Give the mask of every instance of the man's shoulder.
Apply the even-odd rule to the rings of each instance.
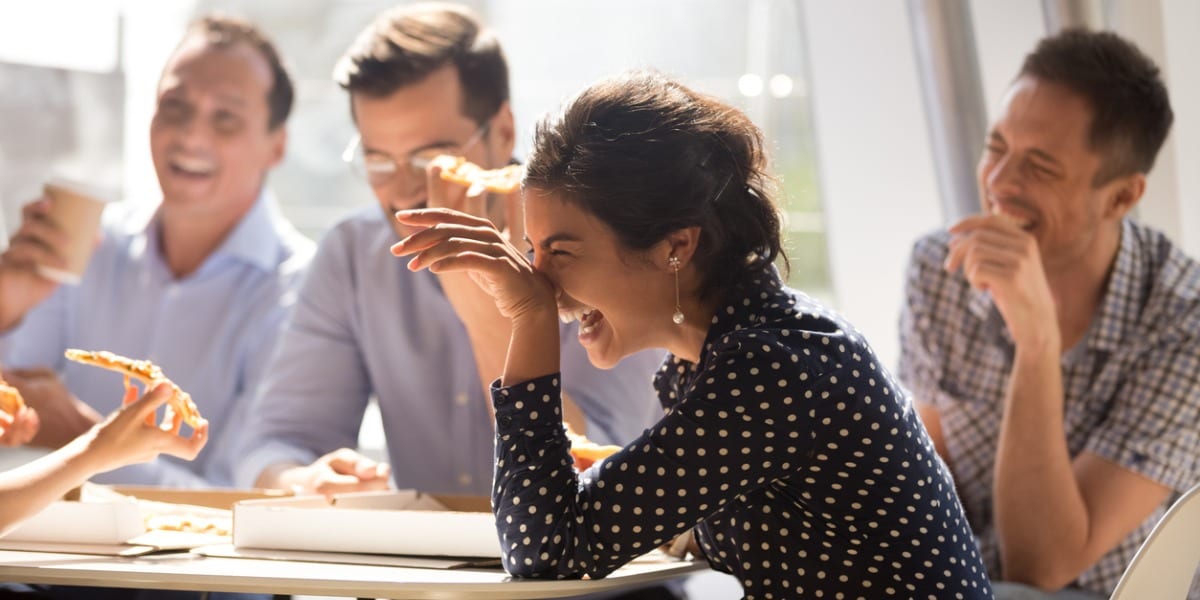
[[[1146,312],[1153,314],[1155,323],[1187,334],[1192,338],[1200,337],[1200,262],[1189,256],[1163,232],[1143,224],[1131,223],[1130,231],[1137,236],[1147,280],[1141,283],[1149,288],[1149,301]]]
[[[970,286],[961,272],[948,272],[944,266],[949,253],[950,233],[943,229],[923,235],[914,242],[907,269],[907,289],[910,301],[922,296],[928,297],[928,301],[958,305],[970,301]]]
[[[395,237],[394,230],[386,223],[378,206],[369,206],[353,210],[330,227],[322,236],[317,251],[320,253],[329,252],[331,247],[339,247],[344,251],[358,248],[387,249],[380,244],[390,245],[390,241]]]
[[[389,253],[389,247],[397,241],[396,234],[377,205],[355,210],[341,219],[322,234],[309,273],[309,278],[322,283],[312,285],[325,285],[332,282],[357,289],[360,282],[375,289],[385,281],[408,275],[408,270],[392,268],[400,261]]]
[[[289,278],[298,276],[306,269],[311,262],[316,252],[316,244],[297,230],[290,222],[285,220],[275,223],[275,231],[278,238],[280,250],[280,259],[277,265],[277,271],[281,276]]]
[[[939,229],[920,236],[913,244],[910,259],[913,264],[926,265],[934,265],[940,267],[949,253],[950,233],[945,229]]]

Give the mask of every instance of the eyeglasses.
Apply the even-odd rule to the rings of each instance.
[[[413,182],[423,183],[425,179],[425,170],[432,160],[440,155],[447,154],[462,155],[482,139],[490,126],[485,124],[476,129],[468,140],[457,146],[436,146],[419,150],[411,154],[405,159],[397,160],[385,154],[374,152],[366,153],[362,147],[360,134],[355,134],[342,153],[342,160],[350,165],[354,171],[365,177],[372,186],[379,186],[388,183],[399,174],[405,177],[413,188],[420,187]]]

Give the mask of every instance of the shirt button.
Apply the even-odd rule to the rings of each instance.
[[[455,403],[459,406],[465,406],[469,403],[469,398],[467,394],[463,393],[457,393],[454,398]]]
[[[511,416],[503,415],[498,420],[499,424],[503,427],[507,427],[511,425],[512,420]]]
[[[473,480],[472,476],[467,473],[461,473],[458,478],[459,483],[463,486],[467,486],[471,484]]]

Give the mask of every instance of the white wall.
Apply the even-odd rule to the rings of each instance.
[[[1175,113],[1173,132],[1166,142],[1173,147],[1174,173],[1176,189],[1177,215],[1182,237],[1183,248],[1193,257],[1200,257],[1200,113],[1196,112],[1200,104],[1200,69],[1196,64],[1200,51],[1200,3],[1193,0],[1161,0],[1164,50],[1163,65]],[[1159,164],[1156,171],[1165,165]]]
[[[809,49],[813,108],[833,283],[839,310],[864,333],[886,365],[894,365],[898,356],[897,320],[901,303],[905,266],[912,242],[920,235],[941,225],[942,219],[928,133],[918,80],[906,6],[902,1],[877,2],[804,0],[803,4]]]
[[[154,112],[157,96],[157,84],[166,60],[179,42],[191,17],[194,0],[163,0],[158,2],[128,2],[123,12],[122,67],[126,77],[124,127],[124,148],[125,170],[124,183],[125,199],[137,202],[158,202],[162,197],[154,171],[149,148],[149,124]]]

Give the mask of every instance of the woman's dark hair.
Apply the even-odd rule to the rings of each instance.
[[[634,71],[596,83],[578,94],[558,117],[546,117],[537,128],[524,182],[527,187],[555,194],[587,211],[611,228],[625,248],[644,252],[676,230],[697,226],[701,233],[693,260],[700,274],[699,295],[707,299],[767,268],[781,255],[781,217],[773,202],[774,181],[768,174],[761,132],[741,111],[654,72]]]

